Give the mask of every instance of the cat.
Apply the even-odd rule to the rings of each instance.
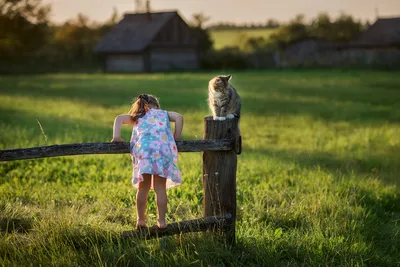
[[[237,92],[233,86],[228,82],[232,79],[232,75],[223,75],[215,77],[209,81],[208,92],[208,101],[209,107],[212,113],[214,120],[221,120],[232,119],[236,117],[239,119],[241,110],[241,100]]]

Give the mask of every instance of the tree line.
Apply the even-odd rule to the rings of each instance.
[[[253,29],[274,29],[279,27],[280,26],[280,22],[274,19],[269,19],[264,23],[254,23],[256,22],[248,23],[242,23],[222,22],[212,24],[207,27],[208,30],[236,30]]]
[[[92,51],[96,43],[122,18],[115,8],[109,18],[103,22],[92,22],[86,15],[81,14],[58,25],[51,22],[50,18],[51,10],[51,5],[45,4],[40,0],[0,0],[0,71],[11,70],[10,66],[22,66],[38,69],[38,65],[49,66],[53,69],[75,66],[100,66],[100,61],[93,55]],[[205,55],[213,50],[213,44],[209,34],[210,30],[242,28],[254,28],[261,27],[276,28],[271,36],[244,39],[247,50],[268,49],[274,49],[281,48],[295,41],[311,37],[319,38],[334,41],[349,41],[367,26],[349,15],[343,14],[336,18],[332,18],[323,12],[308,23],[301,14],[288,23],[283,24],[271,19],[263,25],[252,24],[248,25],[238,25],[227,23],[220,23],[206,27],[205,23],[211,18],[201,13],[196,13],[190,23],[199,38],[202,54]]]
[[[110,17],[105,21],[100,23],[92,21],[84,14],[79,14],[74,18],[70,19],[59,25],[52,23],[50,19],[51,9],[51,5],[43,4],[41,0],[0,0],[0,71],[4,72],[8,70],[11,71],[13,66],[22,66],[39,69],[42,67],[53,69],[58,69],[67,68],[71,66],[99,65],[99,61],[93,56],[92,51],[94,47],[97,43],[121,18],[116,9],[114,9]]]
[[[306,23],[304,16],[300,14],[297,16],[287,24],[280,27],[278,31],[271,35],[270,39],[272,43],[279,47],[284,47],[297,41],[312,38],[320,39],[333,42],[347,42],[356,39],[361,32],[369,26],[369,22],[363,23],[359,20],[355,20],[350,14],[341,13],[337,18],[332,18],[326,13],[320,13],[317,17],[312,19],[309,23]]]

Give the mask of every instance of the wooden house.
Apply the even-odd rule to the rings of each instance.
[[[112,28],[108,34],[95,46],[94,52],[100,54],[104,60],[104,72],[128,73],[147,72],[160,72],[174,70],[191,70],[199,67],[198,43],[195,34],[188,25],[176,11],[171,12],[143,13],[125,14],[122,20]]]
[[[275,57],[276,65],[280,67],[288,67],[311,66],[315,67],[322,66],[334,66],[338,67],[351,66],[359,67],[364,66],[392,68],[400,68],[400,18],[379,18],[377,21],[353,40],[348,42],[336,43],[311,38],[291,44],[283,51],[276,52]]]
[[[366,31],[362,32],[357,40],[349,45],[349,47],[358,47],[368,49],[382,49],[393,48],[400,49],[400,17],[395,18],[381,18],[377,19],[375,23],[370,26]]]

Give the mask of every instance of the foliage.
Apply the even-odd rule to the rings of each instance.
[[[204,29],[204,24],[212,18],[210,17],[205,15],[204,13],[200,12],[201,13],[196,13],[192,15],[192,23],[194,28],[200,28]]]
[[[201,13],[194,13],[192,17],[192,21],[190,22],[192,31],[193,31],[198,41],[198,47],[201,58],[202,57],[209,51],[212,49],[213,45],[213,41],[208,30],[204,28],[204,25],[210,18],[203,13],[199,12]]]
[[[245,69],[247,66],[246,59],[244,53],[236,47],[227,47],[218,51],[214,50],[210,51],[204,55],[201,59],[201,64],[202,68],[207,69]]]
[[[14,61],[28,58],[36,53],[37,49],[41,47],[48,37],[48,19],[50,11],[50,5],[43,5],[40,0],[0,0],[0,56],[3,62]]]
[[[115,9],[114,12],[108,21],[103,24],[98,24],[90,22],[89,18],[82,14],[78,14],[76,19],[69,20],[62,25],[57,27],[57,26],[53,28],[54,33],[52,43],[50,44],[56,51],[56,56],[61,57],[59,60],[79,61],[86,61],[92,59],[92,50],[100,39],[117,23],[119,15]],[[49,47],[45,47],[46,50]]]
[[[310,26],[309,31],[310,36],[331,41],[348,41],[352,40],[356,36],[363,30],[363,25],[359,22],[354,20],[352,16],[342,13],[336,20],[332,21],[328,14],[324,13],[321,13],[312,21]]]
[[[307,27],[304,22],[304,16],[302,15],[297,15],[296,18],[286,25],[279,27],[281,28],[269,37],[273,40],[273,42],[279,47],[281,47],[287,44],[292,43],[296,41],[304,39],[308,37]]]
[[[216,31],[229,30],[235,30],[256,29],[271,29],[278,28],[280,25],[279,21],[278,21],[274,19],[268,19],[265,24],[261,23],[244,23],[240,24],[231,22],[225,22],[215,23],[208,26],[207,29]]]
[[[198,41],[198,48],[201,55],[203,55],[212,49],[213,45],[213,42],[208,31],[202,28],[196,27],[192,27],[192,29]]]
[[[399,74],[387,72],[329,70],[325,71],[291,71],[233,72],[232,82],[242,97],[243,107],[240,125],[243,139],[243,152],[238,158],[236,247],[228,250],[219,239],[208,234],[187,234],[147,241],[135,239],[122,240],[118,234],[135,226],[135,191],[130,182],[131,168],[129,155],[84,155],[0,163],[0,265],[9,266],[332,266],[398,266],[400,257],[400,199],[399,190],[400,132]],[[209,112],[206,104],[208,80],[220,72],[189,74],[91,75],[42,75],[0,76],[0,149],[6,149],[68,143],[110,141],[114,116],[129,111],[130,100],[145,89],[160,97],[162,108],[182,113],[185,119],[183,140],[201,139],[203,135],[203,119]],[[202,213],[202,153],[180,153],[179,166],[184,178],[183,186],[168,191],[168,218],[170,222],[200,217]],[[155,224],[155,200],[151,191],[148,209],[149,225]],[[129,141],[130,129],[124,127],[122,136]]]
[[[294,42],[310,38],[316,38],[336,42],[341,42],[350,41],[356,38],[359,33],[363,30],[363,26],[361,22],[354,20],[352,16],[343,13],[333,21],[328,14],[322,13],[312,20],[310,24],[305,23],[303,15],[297,15],[295,19],[291,21],[287,24],[282,26],[272,35],[270,37],[273,43],[278,47],[283,47]]]
[[[60,25],[55,25],[48,23],[47,17],[50,11],[49,6],[41,6],[39,0],[31,0],[29,1],[8,1],[11,2],[21,2],[18,7],[4,9],[4,14],[0,19],[7,19],[6,23],[0,23],[0,52],[9,61],[5,62],[0,62],[0,72],[14,72],[11,63],[14,63],[18,67],[22,65],[33,70],[39,70],[43,66],[49,66],[53,72],[58,69],[68,69],[70,65],[76,70],[80,70],[79,66],[96,66],[100,65],[97,58],[93,57],[93,48],[102,37],[119,21],[120,16],[115,7],[109,19],[102,23],[92,22],[86,15],[79,13],[76,18],[67,20],[66,22]],[[26,15],[26,19],[22,19],[18,12],[13,13],[13,9],[20,10],[30,10],[19,13]]]

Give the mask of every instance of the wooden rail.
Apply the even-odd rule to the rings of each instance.
[[[67,144],[17,149],[5,150],[0,150],[0,161],[8,161],[30,159],[73,155],[96,154],[116,154],[129,153],[129,142],[122,142],[120,143],[89,143]],[[225,139],[223,140],[201,140],[177,141],[177,148],[179,152],[190,152],[213,151],[228,151],[233,149],[233,139]]]

